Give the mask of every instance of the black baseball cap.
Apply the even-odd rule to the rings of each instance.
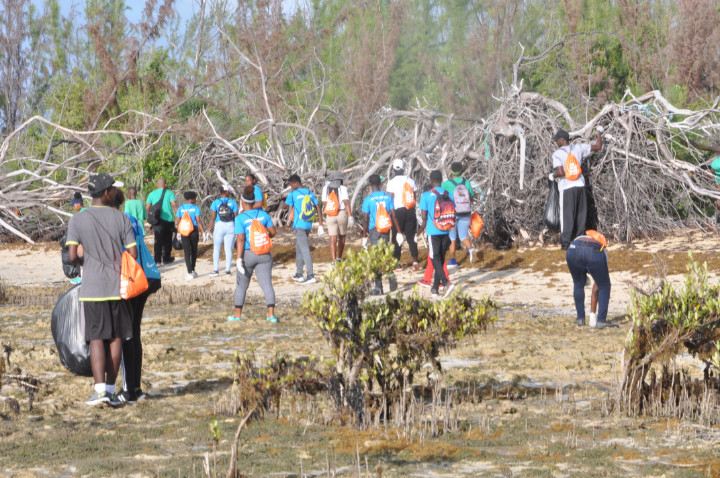
[[[554,141],[558,141],[562,139],[564,139],[567,141],[571,140],[568,132],[562,129],[559,129],[555,134],[552,139]]]
[[[119,181],[114,180],[111,176],[105,173],[101,173],[90,177],[88,184],[88,189],[90,193],[94,193],[103,191],[112,187],[120,187],[124,186],[124,183]]]

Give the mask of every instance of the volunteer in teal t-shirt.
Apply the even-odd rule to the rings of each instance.
[[[394,212],[394,201],[392,196],[385,192],[381,191],[381,180],[379,175],[373,173],[368,180],[371,192],[364,200],[362,204],[363,220],[363,246],[367,246],[368,236],[371,247],[382,243],[389,243],[391,232],[393,226],[399,230]],[[386,212],[390,219],[389,229],[384,232],[377,229],[378,211],[381,205],[384,206]],[[375,289],[371,291],[371,295],[381,295],[383,292],[381,275],[378,272],[375,276]],[[394,291],[397,287],[397,282],[394,273],[390,273],[388,277],[390,292]]]
[[[258,241],[262,240],[266,246],[270,238],[274,237],[276,232],[272,219],[264,210],[254,208],[255,200],[254,189],[252,185],[247,185],[241,195],[243,211],[235,219],[235,227],[237,251],[237,266],[236,287],[234,296],[235,314],[227,318],[229,322],[241,320],[242,309],[244,305],[248,286],[254,272],[257,272],[257,279],[266,301],[267,309],[267,321],[271,323],[277,323],[277,318],[274,313],[275,303],[275,295],[272,283],[272,255],[268,252],[258,251]],[[258,221],[266,230],[268,236],[264,237],[256,231],[255,237],[256,245],[254,252],[250,241],[252,223]]]
[[[178,206],[175,196],[172,191],[166,188],[166,180],[163,178],[159,178],[156,183],[157,189],[150,193],[146,200],[146,214],[151,206],[159,202],[161,197],[164,199],[161,205],[160,224],[153,226],[153,231],[155,240],[154,247],[154,259],[159,266],[161,263],[168,264],[174,262],[174,257],[171,256],[172,250],[172,240],[174,229],[174,212]],[[163,190],[166,191],[163,197]]]
[[[442,173],[438,170],[433,170],[430,175],[431,186],[431,190],[424,192],[421,196],[419,208],[423,214],[419,228],[421,231],[424,224],[428,238],[429,249],[428,253],[431,258],[434,270],[431,291],[432,295],[439,295],[439,285],[445,286],[445,296],[449,295],[453,287],[443,272],[444,266],[445,256],[450,244],[449,234],[448,231],[442,231],[436,228],[434,222],[434,218],[435,204],[439,196],[442,196],[446,191],[440,187],[442,180]]]
[[[252,209],[262,209],[264,201],[264,195],[261,189],[257,184],[257,179],[255,175],[251,173],[247,173],[245,177],[245,186],[253,186],[253,197],[254,201],[252,205]]]
[[[282,209],[286,209],[290,206],[290,213],[293,218],[293,232],[296,237],[296,274],[292,277],[295,281],[305,285],[311,284],[317,281],[314,276],[312,259],[308,239],[309,232],[312,227],[312,223],[301,219],[300,214],[305,197],[309,196],[311,205],[316,209],[316,214],[319,225],[318,233],[321,237],[323,230],[322,214],[316,196],[308,189],[303,187],[299,176],[293,173],[288,181],[292,190],[282,205]],[[306,265],[307,277],[303,277],[303,269]]]
[[[195,269],[197,256],[197,252],[200,232],[205,232],[202,222],[200,209],[196,204],[197,193],[193,191],[185,191],[184,196],[186,203],[179,207],[176,216],[176,226],[180,226],[180,223],[186,212],[190,218],[194,227],[190,234],[184,236],[178,231],[183,247],[186,267],[188,274],[185,280],[191,280],[199,276]]]
[[[147,214],[145,206],[141,200],[137,199],[137,190],[133,187],[129,187],[127,193],[128,199],[125,201],[124,212],[130,216],[136,219],[139,224],[139,230],[143,236],[145,235],[144,230],[144,224]]]
[[[221,249],[225,248],[226,264],[225,275],[231,275],[232,253],[233,243],[235,239],[234,224],[234,219],[237,215],[239,211],[237,203],[234,199],[230,198],[230,185],[222,185],[220,188],[220,197],[212,202],[210,209],[211,211],[211,219],[210,221],[213,225],[213,270],[209,277],[214,277],[218,276],[220,255]]]

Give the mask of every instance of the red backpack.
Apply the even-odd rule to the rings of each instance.
[[[455,227],[456,221],[456,217],[455,204],[449,196],[446,190],[442,195],[436,190],[434,188],[432,191],[436,196],[435,208],[434,209],[433,223],[436,228],[441,231],[450,231]]]

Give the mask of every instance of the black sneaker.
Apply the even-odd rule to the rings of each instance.
[[[174,257],[170,257],[169,259],[163,261],[164,264],[170,264],[174,262],[175,260],[175,258]]]
[[[576,325],[581,326],[585,326],[585,319],[583,318],[578,318],[574,321]],[[599,323],[598,324],[599,326]]]
[[[431,289],[431,295],[434,296],[439,296],[440,294],[438,289]]]
[[[302,282],[305,280],[303,275],[301,274],[297,274],[293,276],[292,279],[293,280],[297,282]]]
[[[596,324],[596,328],[599,329],[601,329],[613,327],[619,327],[619,325],[614,323],[610,323],[605,321],[598,321]]]
[[[136,398],[138,401],[148,399],[149,397],[149,395],[148,395],[140,389],[139,389],[135,391],[136,397]]]
[[[383,292],[382,288],[378,287],[375,287],[370,293],[371,296],[378,296],[383,294]]]
[[[123,390],[117,394],[117,399],[121,402],[131,404],[135,403],[137,401],[137,397],[135,394],[125,390]]]

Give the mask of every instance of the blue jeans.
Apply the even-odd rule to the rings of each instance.
[[[601,245],[593,241],[584,241],[575,239],[570,245],[566,254],[566,261],[574,283],[574,300],[578,318],[585,319],[584,303],[585,295],[584,289],[588,272],[598,287],[598,322],[604,322],[607,316],[611,285],[606,252],[600,250]]]
[[[226,261],[226,271],[230,271],[232,263],[232,252],[233,242],[235,239],[235,228],[234,221],[227,222],[219,221],[215,223],[213,233],[213,271],[218,271],[219,269],[220,249],[224,246]]]

